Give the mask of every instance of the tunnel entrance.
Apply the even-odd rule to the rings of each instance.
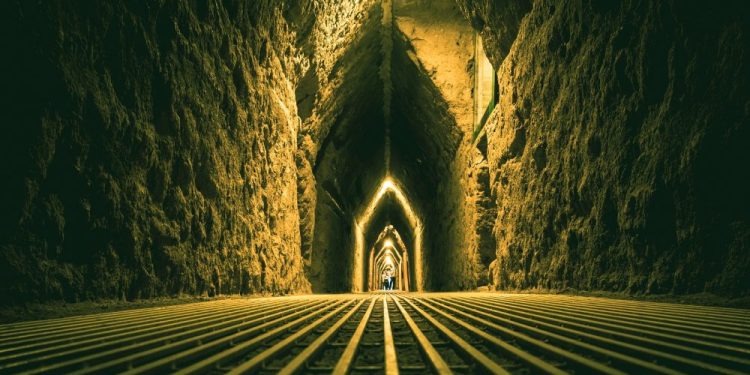
[[[354,251],[356,261],[352,284],[361,291],[375,290],[379,288],[385,268],[390,265],[398,283],[398,289],[421,291],[423,275],[422,264],[422,222],[407,197],[392,178],[387,177],[381,184],[378,190],[364,210],[354,221],[354,235],[356,239]],[[384,227],[375,237],[371,229]],[[365,251],[368,243],[373,243],[368,252]],[[400,232],[397,227],[403,228]],[[387,259],[390,254],[390,263]]]
[[[396,1],[373,5],[358,36],[339,60],[329,82],[322,81],[310,86],[318,88],[311,113],[305,118],[298,142],[306,154],[299,164],[300,230],[304,255],[308,262],[306,270],[314,293],[358,292],[381,289],[383,268],[391,265],[397,289],[414,291],[468,289],[476,286],[479,265],[477,233],[472,224],[476,220],[474,196],[465,182],[476,177],[468,172],[478,151],[471,142],[475,128],[473,102],[475,33],[451,0],[428,2]],[[391,233],[393,245],[384,250],[384,232]],[[298,97],[300,106],[310,95]]]
[[[391,290],[410,291],[411,277],[413,273],[412,263],[409,259],[409,252],[398,231],[392,225],[388,225],[379,233],[378,238],[369,251],[368,260],[368,264],[365,277],[368,282],[368,291],[383,290]],[[389,286],[388,281],[389,276],[393,277]]]

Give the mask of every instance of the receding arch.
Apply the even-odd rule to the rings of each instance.
[[[396,180],[386,175],[375,194],[361,214],[355,217],[353,226],[355,241],[354,256],[355,262],[352,277],[352,290],[356,292],[368,290],[368,281],[365,275],[365,233],[371,222],[374,213],[386,195],[392,195],[403,211],[414,234],[413,259],[414,272],[413,277],[414,281],[413,286],[415,291],[423,291],[423,278],[422,271],[423,265],[422,248],[423,224],[421,220]]]
[[[386,252],[390,252],[396,259],[397,283],[397,289],[404,291],[411,291],[411,281],[414,271],[409,251],[399,232],[393,225],[389,224],[382,229],[368,252],[368,265],[365,270],[365,279],[367,283],[367,290],[375,290],[380,289],[381,283],[380,275],[382,274],[382,260]]]
[[[403,259],[393,247],[383,247],[383,251],[378,254],[375,258],[375,265],[373,275],[373,279],[380,276],[389,264],[394,269],[396,278],[400,284],[403,276],[401,267]],[[378,289],[378,282],[370,286],[370,290]],[[396,288],[401,289],[400,285]]]

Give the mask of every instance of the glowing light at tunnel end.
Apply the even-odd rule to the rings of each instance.
[[[352,291],[357,292],[366,290],[364,270],[365,258],[365,240],[364,231],[366,230],[375,211],[384,196],[389,193],[394,195],[397,201],[402,208],[414,233],[414,282],[416,291],[422,291],[422,231],[423,229],[422,222],[404,193],[395,180],[389,176],[385,176],[380,185],[375,195],[361,215],[355,218],[353,228],[355,232],[355,247],[354,252],[355,260],[354,271],[352,275]]]

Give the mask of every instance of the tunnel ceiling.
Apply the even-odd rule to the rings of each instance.
[[[463,2],[459,5],[470,21],[463,18],[453,2],[394,2],[394,21],[387,34],[375,20],[362,31],[366,42],[353,46],[351,55],[361,57],[347,80],[357,80],[357,86],[342,85],[346,103],[332,117],[330,132],[322,136],[322,147],[314,166],[319,189],[312,251],[321,251],[335,263],[312,265],[313,285],[325,291],[351,290],[351,274],[332,274],[326,269],[348,269],[359,260],[352,258],[352,222],[375,193],[386,172],[395,179],[423,221],[425,289],[470,289],[485,283],[523,288],[533,285],[587,285],[605,289],[670,290],[675,285],[692,288],[693,283],[670,273],[672,268],[652,270],[650,276],[625,276],[618,263],[642,270],[626,254],[639,246],[682,248],[676,230],[677,210],[692,218],[683,204],[674,201],[674,187],[706,171],[699,168],[671,182],[642,181],[639,186],[651,186],[650,193],[625,191],[631,188],[618,187],[624,173],[635,182],[664,169],[636,158],[638,147],[622,150],[646,119],[655,121],[647,109],[666,95],[664,57],[655,52],[669,43],[655,37],[636,47],[632,30],[616,31],[618,44],[649,53],[655,67],[642,72],[631,71],[643,58],[612,51],[620,61],[613,74],[619,79],[591,77],[585,83],[613,81],[616,87],[589,88],[602,93],[600,112],[588,112],[581,103],[589,103],[562,67],[571,65],[577,56],[600,67],[612,65],[588,55],[575,36],[589,32],[576,26],[578,14],[601,14],[604,19],[615,7],[592,5],[592,12],[564,11],[552,5],[521,0],[498,3]],[[488,119],[480,150],[473,144],[472,81],[474,65],[472,27],[479,32],[500,81],[499,106]],[[411,243],[416,235],[395,201],[385,199],[364,233],[367,250],[385,224],[393,224]],[[619,90],[634,90],[632,100],[641,104],[625,104],[617,114],[602,108],[613,104]],[[620,279],[594,281],[589,276],[604,268]],[[389,124],[390,170],[385,170],[385,124]],[[640,146],[652,150],[655,160],[666,154],[641,140],[654,137],[642,133]],[[632,228],[646,228],[637,245],[629,239]],[[655,256],[667,265],[679,257],[671,249],[668,254]],[[517,34],[535,49],[512,48]],[[557,64],[551,72],[535,56],[545,55]],[[695,194],[711,197],[703,183],[695,183]],[[563,23],[550,30],[540,27],[550,18]],[[599,260],[610,247],[618,260]],[[644,214],[638,219],[625,218],[631,209]],[[705,152],[685,150],[684,154],[706,158]],[[734,219],[736,210],[724,208],[721,214]],[[630,175],[639,164],[645,175]],[[598,165],[606,153],[611,166]],[[610,148],[604,149],[602,137],[610,137]],[[534,39],[524,27],[534,29],[540,39]],[[607,175],[622,166],[621,177]],[[661,33],[647,28],[641,32],[652,36]],[[724,267],[713,261],[711,274]],[[584,261],[566,254],[583,254]],[[723,242],[724,249],[740,246]],[[692,266],[691,275],[704,273]],[[518,100],[521,87],[527,96]],[[730,196],[737,196],[734,189],[727,188]],[[693,189],[678,194],[691,196]],[[564,85],[575,99],[566,96]],[[599,45],[594,36],[588,42]],[[518,68],[525,78],[516,77]],[[738,268],[729,266],[733,275]],[[698,201],[695,208],[706,206]]]
[[[748,106],[745,93],[750,92],[747,7],[741,2],[695,4],[677,1],[628,2],[549,0],[429,0],[172,1],[147,3],[113,0],[82,8],[79,3],[8,0],[0,13],[3,42],[7,49],[2,120],[9,130],[0,139],[5,168],[1,168],[0,292],[10,304],[49,300],[134,299],[173,295],[328,292],[357,290],[362,254],[389,223],[420,251],[418,290],[445,290],[546,288],[652,293],[719,293],[748,296],[750,225]],[[495,73],[495,105],[481,125],[473,106],[476,57],[479,36]],[[397,183],[399,194],[381,200],[368,221],[360,216],[377,195],[387,174]]]
[[[365,236],[365,249],[369,250],[374,245],[385,228],[390,225],[397,231],[408,249],[413,247],[414,229],[406,216],[403,208],[397,200],[390,194],[385,196],[374,213],[366,229]]]
[[[333,111],[326,107],[326,100],[319,100],[312,111],[322,118],[327,118],[330,125],[321,125],[315,135],[320,138],[313,168],[317,188],[311,260],[313,287],[319,290],[342,291],[351,288],[343,278],[351,275],[331,274],[325,270],[334,267],[344,267],[355,260],[351,258],[353,221],[375,195],[384,177],[388,174],[397,181],[412,208],[422,217],[428,218],[425,225],[434,228],[437,221],[454,215],[449,205],[433,204],[441,199],[438,190],[457,182],[452,174],[452,163],[463,135],[446,99],[416,55],[410,40],[419,36],[405,36],[400,22],[428,23],[433,27],[461,25],[463,34],[471,35],[470,26],[451,2],[441,1],[427,6],[427,10],[415,8],[413,4],[399,2],[393,6],[397,22],[391,28],[380,24],[383,9],[378,5],[371,8],[371,15],[357,39],[337,64],[342,70],[341,85],[331,92],[343,101]],[[365,231],[365,241],[367,250],[385,225],[392,224],[408,239],[407,243],[413,240],[414,232],[395,199],[388,198],[383,200]],[[390,169],[386,171],[386,125],[389,130]],[[466,73],[468,61],[463,60],[456,68]],[[471,84],[467,81],[454,81],[457,86]],[[448,16],[435,17],[440,10]],[[431,54],[446,53],[436,49]],[[307,95],[297,101],[309,100]],[[464,45],[467,37],[461,35]],[[387,54],[383,48],[391,48]]]

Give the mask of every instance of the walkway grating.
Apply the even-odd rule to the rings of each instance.
[[[374,294],[325,295],[235,299],[0,325],[0,373],[71,373],[80,374],[103,373],[199,373],[422,374],[477,373],[508,374],[551,373],[661,374],[702,373],[750,374],[750,310],[553,295],[486,293],[430,293],[418,294],[378,293]]]

